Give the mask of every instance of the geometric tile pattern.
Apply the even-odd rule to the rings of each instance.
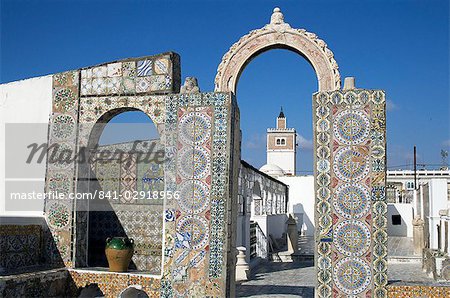
[[[316,261],[318,283],[317,292],[319,297],[343,296],[374,297],[386,297],[387,273],[386,251],[387,251],[385,184],[385,97],[383,91],[358,89],[346,91],[317,92],[313,97],[315,148],[315,177],[317,242]]]

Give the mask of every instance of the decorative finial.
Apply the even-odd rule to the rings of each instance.
[[[276,7],[274,9],[272,14],[270,23],[273,24],[283,24],[284,22],[284,17],[283,13],[282,13],[280,8]]]
[[[186,77],[185,82],[183,86],[181,86],[180,93],[196,93],[200,92],[200,90],[198,84],[197,78],[193,77]]]

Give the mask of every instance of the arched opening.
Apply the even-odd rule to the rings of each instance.
[[[161,271],[163,237],[164,173],[164,150],[157,128],[148,115],[138,109],[125,107],[111,110],[101,116],[92,128],[87,143],[87,163],[80,165],[79,176],[79,187],[94,198],[89,200],[87,232],[87,267],[108,267],[108,261],[105,254],[106,238],[125,237],[132,238],[134,242],[134,252],[132,260],[129,266],[129,270],[158,275]],[[83,180],[81,174],[88,178]]]
[[[334,56],[325,43],[314,34],[302,29],[294,29],[284,21],[284,16],[277,7],[272,14],[270,23],[260,29],[252,31],[237,41],[224,56],[219,66],[215,80],[215,90],[232,92],[237,95],[240,111],[242,138],[242,158],[263,172],[269,181],[264,187],[264,195],[261,208],[261,217],[251,227],[250,238],[257,242],[259,238],[265,239],[269,254],[269,259],[279,259],[286,244],[286,237],[271,237],[278,231],[285,230],[289,213],[294,213],[294,205],[298,201],[308,203],[303,211],[309,216],[297,216],[298,219],[310,218],[309,223],[314,222],[315,204],[314,188],[310,187],[304,192],[289,192],[289,203],[284,199],[288,197],[288,184],[299,185],[298,179],[309,178],[307,184],[313,181],[313,112],[311,95],[317,91],[340,90],[340,74]],[[308,236],[312,238],[311,244],[314,245],[314,230],[310,228]],[[260,230],[266,234],[261,237],[255,235]],[[297,222],[297,230],[301,229],[303,222]],[[256,212],[256,208],[251,208],[252,212]]]
[[[237,86],[237,97],[240,109],[242,140],[242,158],[258,169],[268,163],[267,152],[268,129],[276,129],[277,123],[277,116],[279,116],[281,106],[285,116],[287,128],[294,128],[296,132],[297,149],[297,157],[295,161],[296,172],[292,175],[313,175],[312,132],[312,105],[311,94],[317,90],[318,85],[315,73],[309,62],[295,52],[284,49],[273,49],[272,51],[266,52],[255,58],[243,71]],[[288,143],[284,133],[276,134],[274,141],[274,150],[285,148]],[[277,165],[283,168],[281,164]]]
[[[251,212],[251,214],[257,215],[261,215],[262,201],[262,196],[261,189],[260,185],[258,181],[255,181],[252,192]]]

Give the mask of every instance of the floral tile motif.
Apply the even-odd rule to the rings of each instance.
[[[229,156],[225,147],[226,139],[232,137],[221,132],[227,130],[229,124],[226,120],[231,108],[228,95],[217,93],[207,93],[203,94],[193,94],[174,97],[167,97],[166,106],[166,151],[173,152],[176,161],[174,165],[168,163],[167,168],[178,169],[176,177],[166,176],[166,186],[180,191],[180,197],[170,205],[166,207],[170,211],[176,208],[175,221],[166,221],[166,231],[176,231],[174,241],[166,236],[166,254],[164,270],[168,274],[172,273],[173,279],[167,282],[161,281],[166,285],[161,291],[161,297],[171,297],[172,294],[183,295],[190,293],[197,293],[201,296],[211,296],[224,295],[225,291],[223,268],[227,265],[224,260],[227,253],[225,231],[225,220],[226,212],[225,203],[223,199],[227,192],[225,178],[225,170]],[[211,175],[204,175],[206,168],[211,168]],[[170,271],[168,266],[174,262],[178,264]],[[191,281],[189,289],[184,286],[185,281]],[[205,159],[199,156],[207,156],[210,161],[205,163]],[[194,196],[187,196],[191,188]],[[189,152],[197,152],[197,159],[195,154],[189,155]],[[192,251],[187,258],[186,250]],[[193,263],[185,264],[186,260]],[[199,277],[193,282],[193,277]],[[178,148],[174,152],[171,148]],[[208,277],[203,275],[207,272]]]
[[[132,78],[136,77],[137,74],[136,69],[136,62],[134,61],[125,61],[127,62],[122,62],[122,75],[125,77],[132,77]]]
[[[16,271],[40,264],[42,252],[40,248],[42,241],[42,228],[38,225],[27,225],[23,226],[19,225],[0,225],[0,265],[6,272],[11,271]]]
[[[121,88],[122,93],[126,93],[124,94],[131,93],[135,93],[136,91],[135,79],[134,78],[130,78],[127,77],[123,78]]]
[[[70,149],[74,148],[75,138],[74,128],[76,127],[76,120],[78,116],[78,108],[79,94],[82,92],[88,92],[91,74],[89,71],[83,71],[83,86],[79,86],[79,82],[80,71],[73,71],[53,75],[53,112],[50,121],[50,128],[49,145],[58,144],[61,149]],[[73,207],[72,203],[69,199],[57,200],[47,199],[45,203],[45,209],[46,219],[52,233],[44,233],[45,252],[44,257],[47,262],[60,265],[64,264],[71,265],[71,261],[70,257],[72,248],[71,239]],[[73,185],[66,177],[73,177],[75,172],[75,167],[74,163],[50,163],[47,167],[47,180],[46,191],[48,192],[61,190],[65,193],[73,192]]]
[[[83,69],[80,71],[81,79],[81,83],[80,94],[83,96],[121,94],[133,95],[136,93],[174,92],[178,92],[181,84],[181,75],[179,63],[179,56],[175,54],[162,55],[164,56],[159,55],[131,60],[115,62],[98,66]],[[56,73],[54,82],[58,82],[60,77],[63,81],[66,77]],[[61,80],[61,86],[65,84]]]
[[[107,76],[110,77],[118,77],[122,76],[122,64],[121,62],[117,62],[115,63],[111,63],[107,65]]]
[[[385,221],[379,220],[385,216],[385,159],[384,92],[371,90],[353,90],[347,91],[318,92],[314,95],[315,149],[315,162],[317,166],[318,174],[315,180],[317,195],[316,203],[317,235],[319,240],[316,254],[322,261],[318,263],[318,289],[319,297],[325,297],[354,295],[361,296],[386,297],[387,274],[385,234],[386,230]]]
[[[165,76],[161,75],[154,75],[150,77],[149,78],[149,82],[150,86],[149,91],[159,91],[167,89],[166,86],[166,81]]]
[[[80,94],[83,95],[81,96],[88,95],[92,94],[93,90],[92,85],[92,78],[82,78],[81,81],[81,87]]]

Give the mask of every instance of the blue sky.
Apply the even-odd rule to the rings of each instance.
[[[131,1],[47,1],[1,0],[1,39],[0,82],[7,82],[64,71],[115,60],[174,51],[181,55],[183,81],[185,76],[196,76],[203,91],[213,90],[217,67],[229,47],[243,35],[266,24],[274,7],[279,5],[291,27],[302,28],[315,33],[326,42],[335,55],[342,77],[355,75],[358,88],[386,89],[388,100],[387,130],[388,134],[388,167],[393,168],[405,168],[412,163],[413,144],[418,145],[418,163],[438,166],[441,162],[440,149],[450,149],[449,38],[449,1],[381,1]],[[273,126],[282,104],[290,127],[296,128],[301,137],[298,159],[298,170],[304,173],[312,170],[312,153],[311,96],[317,89],[317,80],[311,66],[297,54],[284,50],[274,50],[262,54],[252,61],[244,71],[238,85],[237,97],[241,112],[241,126],[243,133],[243,158],[258,167],[265,163],[265,130]]]

